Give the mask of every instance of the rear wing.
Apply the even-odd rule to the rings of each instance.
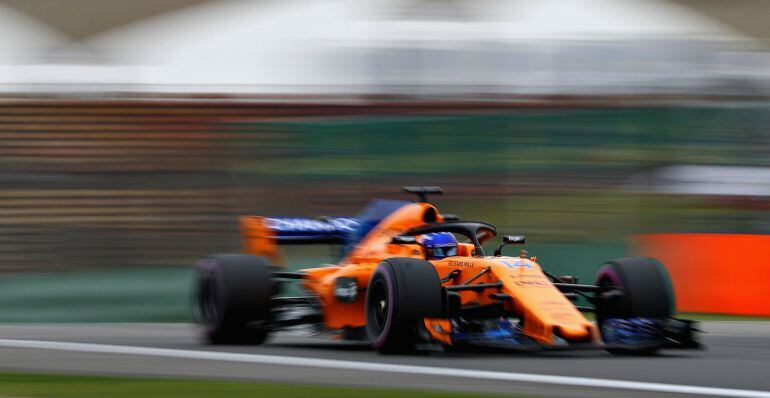
[[[244,253],[267,257],[275,264],[281,265],[286,263],[279,246],[294,244],[340,244],[342,258],[383,219],[396,210],[410,202],[394,200],[378,199],[372,201],[355,217],[324,217],[318,218],[243,216],[239,218]]]
[[[360,223],[359,219],[342,217],[326,218],[271,217],[253,216],[241,216],[240,221],[241,233],[243,240],[243,251],[249,254],[268,257],[276,264],[284,264],[285,260],[277,245],[296,244],[347,244],[352,236],[358,229]]]

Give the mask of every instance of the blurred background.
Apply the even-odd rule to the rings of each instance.
[[[372,197],[400,198],[400,185],[441,185],[447,194],[434,200],[442,211],[494,223],[501,233],[527,235],[527,249],[554,273],[575,274],[588,284],[604,260],[634,254],[661,257],[672,274],[681,311],[770,316],[770,295],[763,286],[770,275],[770,29],[770,2],[758,0],[507,0],[332,0],[328,1],[100,0],[0,0],[0,321],[36,322],[187,321],[194,259],[211,253],[239,251],[237,215],[353,216]],[[292,266],[305,267],[334,260],[328,247],[291,248],[288,253]]]

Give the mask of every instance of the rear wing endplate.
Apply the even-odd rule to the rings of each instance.
[[[337,217],[314,218],[282,217],[242,216],[239,221],[243,240],[243,252],[250,254],[268,257],[275,264],[284,264],[285,260],[278,246],[289,244],[343,244],[349,241],[351,235],[356,232],[360,224],[359,220],[355,218]]]

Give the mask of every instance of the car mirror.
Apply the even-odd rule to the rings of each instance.
[[[503,239],[503,243],[506,244],[525,244],[525,240],[526,240],[525,236],[504,236]]]
[[[503,236],[502,242],[497,248],[494,253],[494,256],[502,256],[502,250],[505,245],[511,244],[518,245],[525,244],[525,236]]]
[[[414,236],[410,236],[400,235],[392,238],[391,243],[396,244],[412,244],[417,242],[417,240]]]

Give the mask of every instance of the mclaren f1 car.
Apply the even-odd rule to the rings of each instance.
[[[610,260],[599,270],[594,284],[579,284],[576,277],[552,275],[524,250],[513,256],[502,254],[506,246],[525,244],[524,236],[505,236],[490,256],[483,244],[498,234],[494,226],[484,222],[464,221],[453,215],[440,213],[436,206],[427,202],[427,195],[442,193],[439,187],[404,187],[407,192],[418,195],[417,201],[373,200],[357,217],[307,218],[244,216],[240,218],[244,253],[215,255],[198,261],[194,311],[208,341],[219,344],[262,344],[272,332],[289,329],[329,334],[342,339],[367,341],[380,353],[401,353],[423,348],[437,347],[449,350],[480,347],[533,349],[590,345],[620,354],[652,353],[662,348],[698,348],[697,330],[693,322],[674,318],[674,296],[666,269],[656,259],[635,257]],[[332,244],[340,246],[340,260],[335,264],[295,270],[279,265],[284,262],[281,246],[296,244]],[[594,322],[583,315],[594,312]]]

